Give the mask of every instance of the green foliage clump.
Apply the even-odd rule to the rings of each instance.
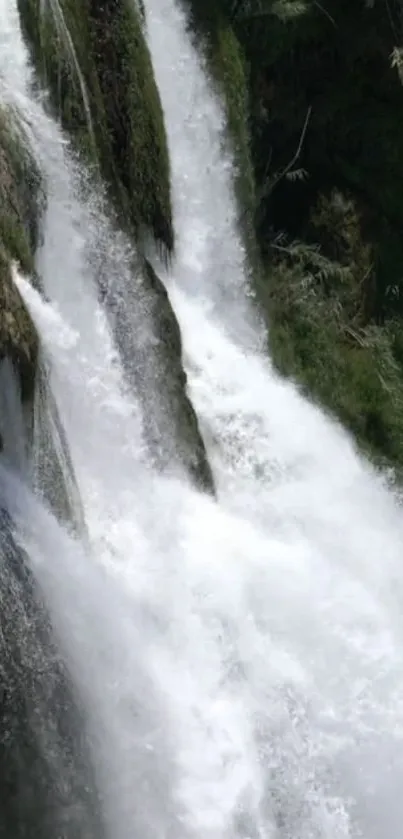
[[[361,238],[360,221],[353,202],[334,192],[329,198],[321,197],[312,215],[313,226],[320,230],[323,236],[324,247],[298,242],[288,243],[283,236],[272,242],[272,261],[266,287],[270,323],[269,334],[272,354],[279,371],[296,379],[305,391],[331,410],[355,435],[364,450],[380,463],[387,461],[403,466],[403,355],[399,348],[399,320],[394,318],[377,325],[369,315],[374,281],[373,249]],[[328,255],[323,255],[327,243]]]
[[[106,0],[101,4],[92,0],[45,0],[18,0],[23,30],[32,50],[35,66],[42,80],[48,87],[55,107],[65,128],[71,133],[80,151],[99,169],[107,184],[122,223],[134,232],[138,240],[149,231],[165,250],[171,252],[174,242],[170,195],[170,168],[162,111],[149,54],[142,29],[141,11],[132,0]]]

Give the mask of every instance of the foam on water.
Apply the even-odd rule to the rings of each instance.
[[[36,322],[53,368],[52,378],[84,505],[91,542],[86,550],[66,536],[51,516],[22,489],[2,487],[53,611],[55,624],[85,702],[92,729],[111,838],[198,837],[205,839],[400,839],[403,805],[399,792],[403,779],[403,611],[402,572],[403,522],[400,508],[370,468],[360,460],[344,432],[275,375],[263,352],[264,334],[249,306],[244,251],[237,229],[231,157],[225,142],[223,112],[187,34],[184,14],[173,0],[148,0],[148,33],[165,112],[172,161],[174,205],[178,239],[177,259],[165,282],[181,324],[192,398],[199,414],[218,486],[218,502],[197,493],[184,479],[167,479],[151,469],[141,435],[141,415],[136,398],[124,385],[120,361],[93,285],[91,265],[82,257],[93,235],[87,206],[74,186],[72,164],[57,130],[28,92],[26,56],[18,30],[13,0],[0,0],[1,68],[10,99],[16,76],[17,103],[27,116],[36,111],[37,154],[46,170],[51,195],[40,266],[48,302],[19,277],[15,278]],[[65,261],[60,258],[63,236],[66,242]]]

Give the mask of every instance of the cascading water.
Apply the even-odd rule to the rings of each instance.
[[[150,45],[165,112],[171,154],[178,249],[173,271],[164,278],[181,325],[190,383],[218,486],[218,502],[196,492],[184,478],[168,479],[155,470],[144,443],[142,410],[135,392],[127,390],[119,356],[94,283],[94,218],[99,204],[80,189],[82,174],[73,163],[59,131],[30,94],[26,52],[22,44],[14,0],[0,0],[0,65],[5,97],[16,104],[31,127],[36,154],[48,181],[49,200],[39,265],[48,303],[20,276],[15,278],[37,323],[52,370],[51,381],[77,477],[89,537],[85,547],[68,536],[19,478],[0,472],[0,495],[48,601],[56,631],[84,706],[109,837],[116,839],[175,837],[274,839],[400,839],[403,810],[399,792],[403,776],[403,600],[401,562],[403,523],[400,509],[370,469],[360,461],[346,435],[275,375],[263,352],[264,334],[248,302],[244,250],[237,230],[231,157],[226,147],[224,115],[187,33],[185,16],[174,0],[148,0],[146,10]],[[116,241],[102,221],[102,234],[111,245]],[[124,272],[122,253],[114,249],[115,262]]]

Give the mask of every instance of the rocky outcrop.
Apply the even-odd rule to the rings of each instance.
[[[49,383],[49,370],[43,360],[39,359],[36,381],[35,396],[31,432],[30,460],[32,485],[36,495],[43,498],[58,519],[64,522],[71,529],[82,537],[86,535],[85,516],[72,462],[64,428],[60,418],[58,408]]]
[[[18,375],[16,387],[13,372],[2,371],[1,386],[5,391],[0,394],[0,450],[5,452],[8,459],[14,460],[9,444],[16,434],[8,425],[17,423],[17,418],[10,415],[9,399],[13,400],[14,409],[18,410],[18,401],[22,400],[23,427],[18,428],[23,438],[19,442],[20,449],[25,452],[31,467],[33,485],[42,494],[57,516],[79,530],[83,530],[82,514],[73,470],[56,407],[49,392],[43,398],[46,386],[39,362],[39,339],[34,325],[12,277],[13,262],[29,278],[35,278],[35,258],[41,215],[45,199],[39,172],[29,150],[29,144],[19,125],[15,114],[3,107],[0,111],[0,363],[4,360],[11,361],[13,370]]]
[[[119,353],[125,379],[142,408],[143,432],[149,456],[157,469],[166,472],[184,469],[201,489],[213,493],[213,480],[197,419],[187,392],[187,380],[183,367],[180,329],[163,282],[145,257],[139,257],[127,241],[123,242],[120,232],[115,230],[116,242],[120,241],[120,258],[117,271],[114,254],[110,250],[111,232],[102,242],[98,242],[92,257],[92,269],[98,281],[102,301]]]
[[[163,258],[169,257],[174,245],[170,197],[170,170],[162,109],[144,34],[144,6],[129,0],[84,0],[51,0],[44,4],[37,0],[19,0],[20,16],[39,76],[49,89],[53,104],[84,158],[102,175],[116,212],[115,225],[124,230],[136,247],[137,259],[133,259],[132,278],[117,277],[108,253],[101,253],[97,274],[101,292],[108,312],[127,378],[141,395],[146,417],[146,432],[152,455],[159,467],[180,460],[200,487],[213,491],[213,482],[197,420],[186,391],[186,377],[182,368],[179,326],[163,285],[144,258],[144,245],[151,236]],[[148,326],[139,324],[142,314],[151,320],[152,341],[141,347],[138,335]]]
[[[163,446],[164,433],[163,429],[167,422],[173,422],[173,450],[169,458],[172,462],[176,458],[185,466],[199,488],[214,495],[214,482],[205,447],[200,431],[197,417],[187,392],[187,378],[183,368],[181,334],[176,318],[172,317],[172,310],[165,287],[149,262],[145,260],[145,277],[153,304],[150,314],[155,331],[159,336],[160,345],[154,348],[154,358],[149,354],[150,375],[153,375],[153,386],[149,393],[149,398],[159,400],[159,406],[150,406],[155,420],[151,431],[160,450]]]
[[[84,832],[89,837],[102,837],[103,831],[90,758],[83,734],[83,718],[75,701],[69,677],[54,640],[46,608],[30,571],[27,558],[15,539],[12,521],[4,509],[0,509],[0,774],[1,778],[0,837],[63,836],[75,839]],[[38,439],[38,432],[46,436],[46,428],[35,407],[41,382],[38,359],[39,341],[34,325],[12,278],[13,262],[29,277],[35,276],[35,255],[42,204],[44,200],[40,175],[29,151],[29,145],[13,111],[0,107],[0,462],[3,470],[3,459],[17,466],[25,466],[35,454],[33,481],[57,515],[78,527],[82,522],[72,506],[73,490],[66,482],[68,470],[71,486],[76,489],[70,462],[63,471],[60,462],[62,442],[56,441],[54,432],[44,442]],[[46,483],[46,470],[52,474],[52,486]]]
[[[32,274],[34,267],[34,254],[38,229],[38,203],[41,199],[39,175],[13,117],[6,109],[0,108],[0,359],[8,355],[19,374],[23,401],[33,397],[38,347],[38,340],[35,328],[22,300],[12,280],[11,265],[13,261],[17,262],[23,271]]]
[[[1,508],[0,517],[0,768],[2,790],[0,812],[0,837],[53,839],[57,836],[73,839],[84,836],[88,839],[102,839],[104,832],[100,813],[101,807],[97,792],[85,728],[84,717],[75,698],[70,678],[55,641],[46,606],[29,569],[29,560],[14,538],[13,524],[8,514]]]
[[[21,21],[39,75],[50,91],[53,103],[62,121],[88,159],[101,171],[118,212],[120,223],[134,231],[137,241],[149,232],[168,254],[173,248],[173,230],[171,213],[169,161],[161,106],[148,50],[142,30],[141,12],[133,0],[105,0],[101,4],[95,0],[50,0],[44,4],[40,0],[19,0]]]

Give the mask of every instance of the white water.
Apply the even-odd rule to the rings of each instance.
[[[219,490],[218,504],[194,491],[183,481],[168,481],[148,468],[139,407],[124,389],[119,360],[93,287],[88,250],[95,246],[90,203],[77,199],[76,172],[61,143],[61,135],[27,93],[29,78],[13,0],[0,0],[0,75],[4,73],[4,95],[22,107],[49,182],[50,200],[40,265],[50,303],[45,303],[21,278],[17,280],[38,324],[54,368],[52,383],[66,431],[83,500],[92,550],[84,553],[19,486],[3,487],[48,596],[77,681],[85,698],[95,737],[100,778],[113,839],[171,837],[289,839],[400,839],[403,816],[403,600],[401,564],[403,529],[401,512],[368,468],[360,462],[345,434],[276,377],[260,350],[264,337],[247,306],[243,248],[236,232],[231,160],[223,144],[223,116],[185,31],[184,17],[172,0],[148,0],[150,44],[165,112],[171,150],[178,257],[167,285],[181,324],[192,395],[202,423]]]

